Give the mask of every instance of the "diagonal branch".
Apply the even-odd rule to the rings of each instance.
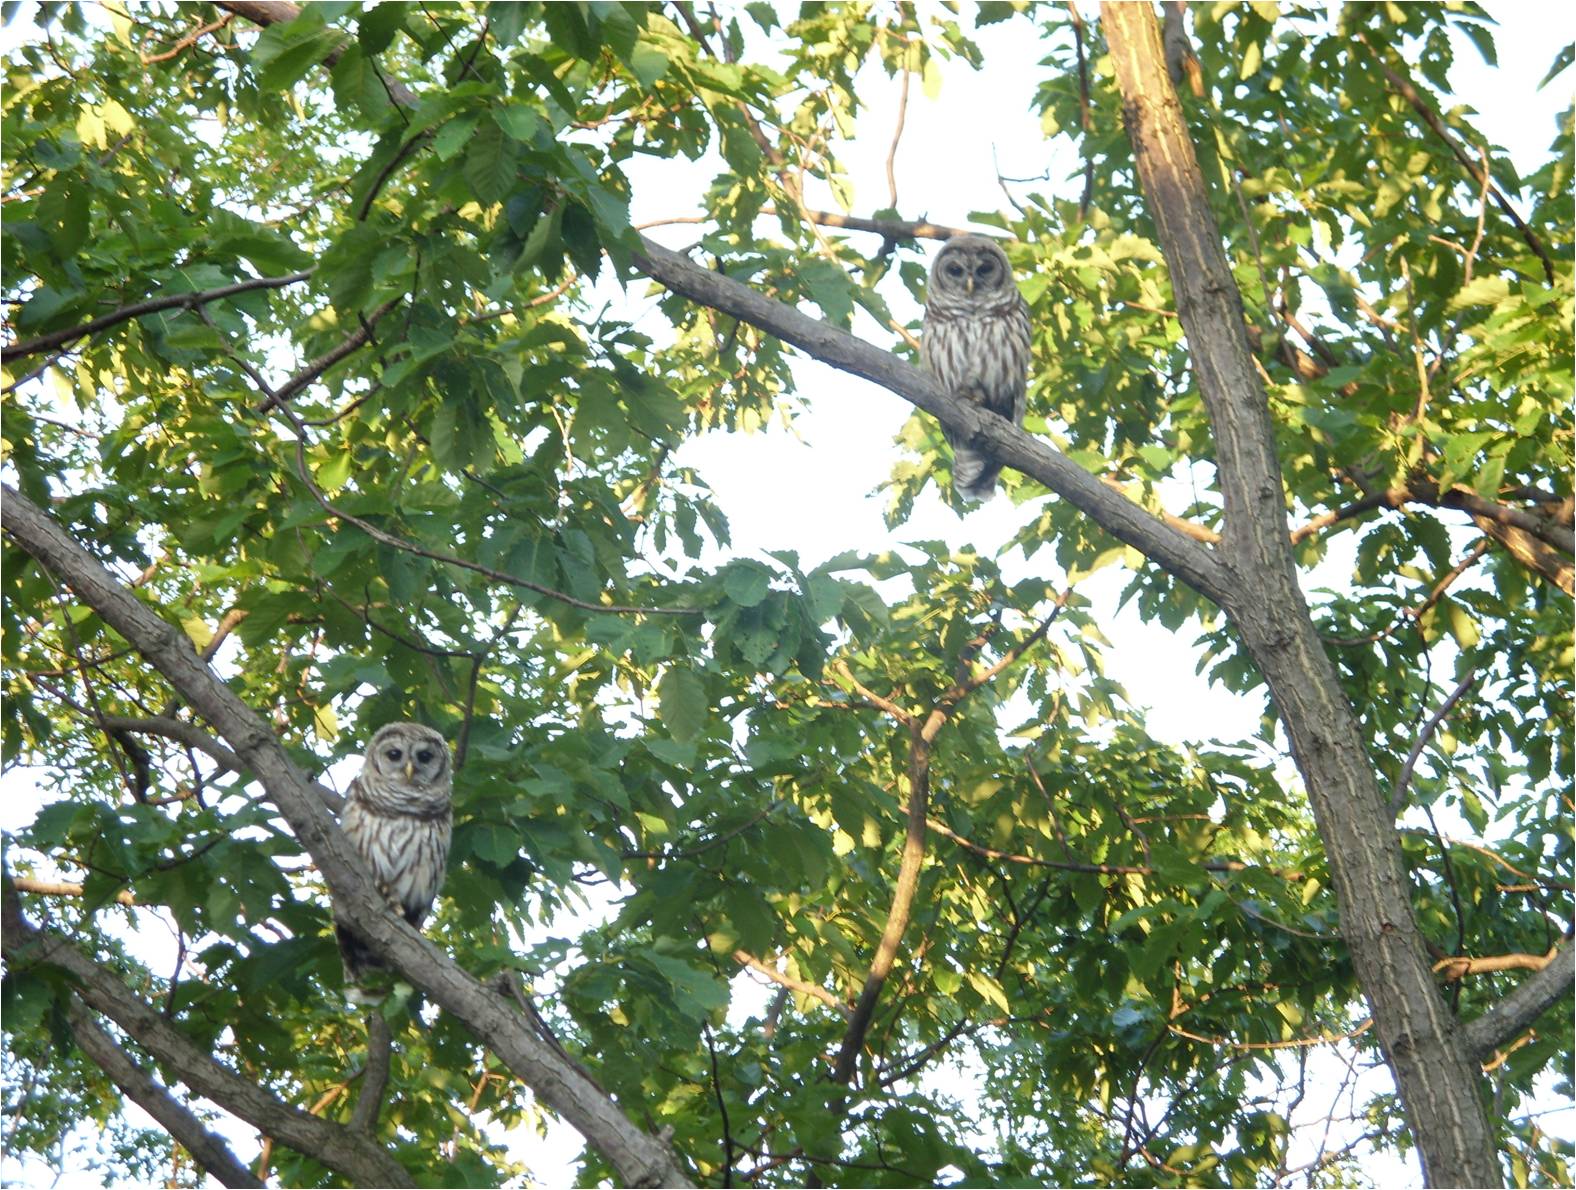
[[[139,1066],[93,1018],[92,1014],[76,996],[72,995],[67,1014],[70,1029],[80,1049],[111,1078],[124,1095],[146,1111],[181,1145],[188,1151],[203,1170],[227,1187],[260,1187],[265,1184],[240,1163],[222,1139],[211,1131],[150,1074]]]
[[[733,956],[735,960],[785,988],[818,1000],[847,1019],[851,1013],[849,1007],[825,987],[794,978],[772,967],[759,958],[743,950],[736,950]]]
[[[1047,443],[1026,434],[1005,419],[984,412],[944,391],[931,376],[884,350],[762,294],[743,282],[705,268],[643,237],[641,250],[632,257],[636,268],[675,293],[760,328],[826,364],[878,384],[936,418],[966,440],[1062,496],[1120,540],[1139,549],[1159,565],[1216,602],[1221,602],[1228,589],[1224,569],[1210,550],[1114,490]]]
[[[1568,942],[1543,968],[1527,978],[1514,990],[1481,1016],[1464,1025],[1465,1043],[1477,1060],[1488,1062],[1497,1049],[1532,1025],[1548,1009],[1564,999],[1567,1013],[1573,984],[1576,980],[1576,952]]]
[[[8,877],[3,883],[3,929],[0,934],[7,963],[21,966],[41,963],[59,968],[71,977],[83,1002],[111,1019],[198,1094],[209,1099],[266,1133],[361,1185],[414,1186],[409,1173],[380,1148],[334,1123],[318,1118],[282,1102],[252,1080],[236,1074],[204,1052],[152,1006],[133,994],[114,973],[99,965],[60,936],[33,926],[22,917],[16,893]]]
[[[62,580],[157,669],[195,712],[214,727],[261,784],[317,866],[332,896],[336,918],[363,937],[375,954],[441,1007],[450,1012],[532,1088],[544,1104],[563,1115],[605,1157],[621,1179],[631,1186],[689,1186],[691,1180],[664,1143],[635,1127],[618,1107],[589,1077],[549,1047],[479,983],[387,907],[364,864],[269,726],[199,659],[186,635],[154,614],[35,504],[7,485],[0,488],[0,527],[16,544]],[[375,1176],[355,1179],[363,1184],[393,1184]]]
[[[1424,725],[1406,759],[1396,782],[1390,801],[1390,808],[1393,815],[1398,815],[1404,807],[1407,791],[1418,760],[1431,737],[1454,706],[1480,679],[1474,666],[1469,670],[1435,713]]]
[[[1490,182],[1486,163],[1480,166],[1447,129],[1438,115],[1408,79],[1390,66],[1383,52],[1372,44],[1364,33],[1358,31],[1357,40],[1367,48],[1392,89],[1410,104],[1423,121],[1449,148],[1458,161],[1474,179],[1487,188],[1499,206],[1514,224],[1529,247],[1541,261],[1548,286],[1555,285],[1555,271],[1547,250],[1533,231],[1523,220],[1499,188]]]
[[[239,774],[247,772],[247,765],[232,751],[216,740],[206,731],[197,725],[168,717],[149,717],[145,718],[105,715],[102,721],[108,730],[157,735],[170,739],[202,752],[223,768]],[[310,782],[308,786],[327,808],[337,813],[343,805],[342,796],[320,782]]]

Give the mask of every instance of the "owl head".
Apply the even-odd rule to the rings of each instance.
[[[1008,259],[997,243],[988,237],[973,234],[956,236],[946,241],[931,267],[929,292],[956,300],[982,300],[1015,288]]]
[[[366,752],[365,767],[382,785],[428,791],[447,790],[450,777],[450,755],[447,743],[436,731],[424,725],[408,722],[395,722],[384,726],[375,733]]]

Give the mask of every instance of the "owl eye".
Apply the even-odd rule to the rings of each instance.
[[[957,278],[962,276],[964,272],[962,265],[956,261],[950,261],[944,266],[944,270],[949,277]]]
[[[403,756],[402,750],[396,747],[387,749],[385,753],[386,758],[393,762],[398,762]]]
[[[417,762],[424,765],[428,763],[432,760],[434,753],[429,749],[423,748],[415,753],[415,758]]]
[[[981,277],[986,276],[993,272],[995,267],[995,263],[992,259],[987,259],[980,264],[976,270],[976,275]]]

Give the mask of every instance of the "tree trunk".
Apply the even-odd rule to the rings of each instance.
[[[1399,842],[1355,719],[1317,635],[1298,584],[1287,533],[1285,500],[1267,401],[1252,364],[1242,308],[1174,88],[1167,73],[1159,28],[1149,3],[1105,3],[1101,12],[1141,182],[1171,275],[1197,378],[1214,430],[1225,517],[1219,555],[1232,575],[1224,607],[1270,688],[1312,803],[1341,909],[1341,925],[1431,1185],[1498,1186],[1503,1179],[1474,1064],[1460,1026],[1439,994],[1411,907]]]

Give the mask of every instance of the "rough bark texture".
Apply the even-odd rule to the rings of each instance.
[[[586,1075],[532,1032],[523,1019],[386,907],[361,860],[268,725],[203,663],[182,633],[156,616],[37,506],[8,486],[0,488],[0,524],[16,544],[63,582],[133,646],[219,734],[261,784],[323,876],[333,898],[336,919],[353,928],[379,956],[434,1002],[455,1015],[548,1105],[578,1129],[630,1186],[687,1186],[691,1183],[666,1146],[636,1127]],[[362,1179],[361,1184],[395,1184]]]
[[[94,1019],[92,1013],[74,996],[68,1010],[68,1020],[74,1039],[85,1054],[106,1073],[122,1092],[149,1113],[192,1157],[203,1170],[227,1187],[261,1187],[265,1184],[239,1162],[220,1137],[208,1130],[201,1121],[134,1061]]]
[[[339,1125],[282,1103],[265,1089],[213,1059],[151,1005],[131,992],[116,974],[93,961],[65,938],[34,926],[22,917],[16,893],[8,879],[3,886],[3,943],[6,962],[23,967],[40,962],[59,968],[71,978],[82,1002],[111,1019],[194,1092],[209,1099],[278,1141],[314,1158],[358,1186],[413,1187],[411,1176],[381,1148]]]
[[[1101,19],[1112,54],[1140,179],[1168,264],[1198,383],[1213,425],[1225,516],[1220,556],[1233,577],[1223,604],[1270,688],[1310,796],[1340,904],[1342,929],[1402,1098],[1430,1185],[1490,1186],[1502,1183],[1493,1136],[1479,1093],[1479,1077],[1461,1029],[1439,994],[1411,908],[1402,856],[1356,721],[1316,633],[1298,584],[1287,536],[1285,501],[1267,400],[1253,368],[1241,305],[1176,94],[1167,77],[1159,27],[1149,3],[1103,5]]]

